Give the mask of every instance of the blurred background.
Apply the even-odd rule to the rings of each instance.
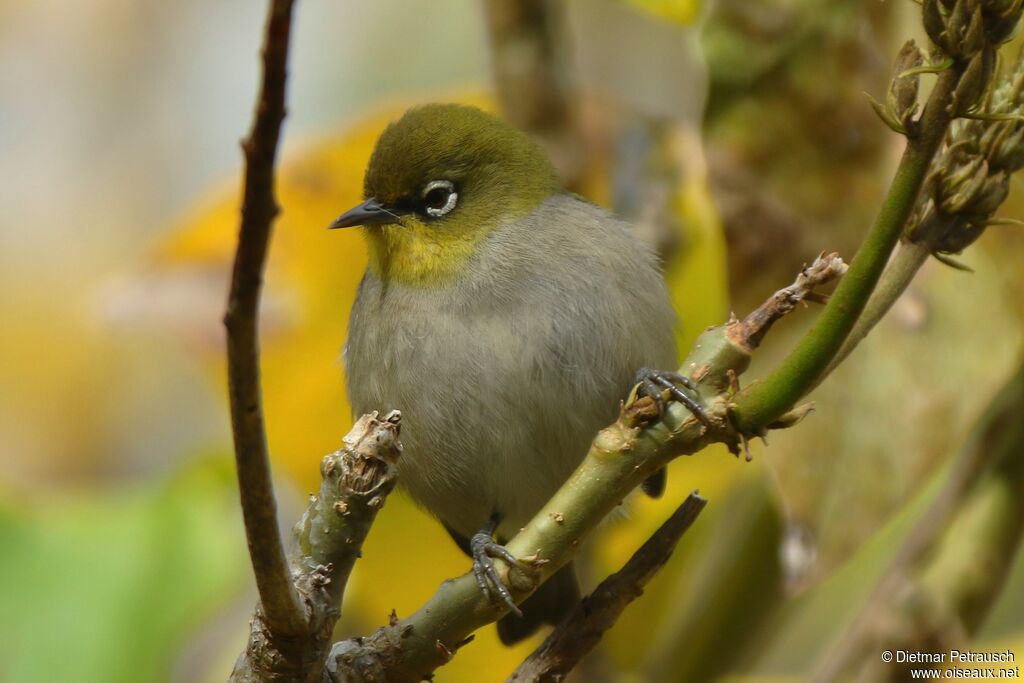
[[[244,644],[255,598],[240,519],[230,446],[220,321],[237,223],[240,151],[256,90],[263,3],[136,0],[1,0],[0,5],[0,604],[0,681],[223,681]],[[358,200],[365,163],[379,130],[411,104],[455,99],[501,112],[546,145],[568,186],[628,218],[663,254],[686,349],[699,330],[750,309],[825,248],[850,257],[878,207],[903,141],[878,121],[861,92],[883,95],[899,44],[922,33],[915,3],[799,0],[478,0],[317,3],[298,2],[278,191],[284,209],[271,248],[263,315],[264,386],[269,435],[284,525],[291,526],[317,482],[320,457],[336,448],[351,424],[340,360],[349,309],[366,260],[358,233],[327,233],[326,224]],[[924,648],[952,642],[1024,654],[1024,568],[1015,556],[1024,518],[1024,448],[1013,391],[992,404],[1001,387],[1020,388],[1024,230],[999,225],[961,258],[973,274],[930,262],[879,329],[813,397],[818,408],[802,425],[755,446],[752,464],[714,448],[673,464],[665,498],[634,501],[628,518],[608,524],[585,552],[585,585],[613,572],[692,489],[711,502],[667,566],[578,672],[585,681],[797,681],[840,660],[839,645],[867,643],[848,669],[869,680],[883,680],[863,667],[898,637]],[[417,608],[443,579],[467,571],[468,563],[437,524],[397,494],[379,516],[349,588],[337,636],[357,635]],[[1012,462],[961,490],[922,560],[887,594],[890,608],[860,620],[861,607],[956,470],[956,455],[993,441],[977,424],[1001,408],[1018,417],[995,431]],[[439,681],[501,681],[540,639],[506,650],[488,627],[436,676]],[[814,315],[800,311],[773,331],[750,376],[777,361]],[[1012,195],[1001,215],[1024,219],[1020,197]],[[974,558],[958,574],[945,558]]]

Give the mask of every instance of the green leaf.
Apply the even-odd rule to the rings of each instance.
[[[135,683],[167,680],[186,639],[245,585],[245,551],[231,469],[226,461],[209,459],[192,463],[165,482],[111,492],[102,490],[58,498],[45,495],[17,501],[8,495],[0,505],[0,627],[0,678],[6,683],[62,681],[81,683]]]

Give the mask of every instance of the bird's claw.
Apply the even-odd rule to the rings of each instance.
[[[700,423],[706,426],[711,426],[710,420],[697,398],[687,393],[683,388],[698,396],[697,386],[690,378],[676,372],[655,370],[650,368],[641,368],[636,374],[636,383],[640,385],[638,395],[645,395],[649,397],[655,402],[660,415],[664,415],[666,405],[663,393],[667,389],[672,400],[676,400],[687,408]]]
[[[513,613],[521,617],[522,613],[498,574],[492,558],[500,558],[511,566],[520,566],[519,560],[503,546],[495,542],[493,538],[493,522],[489,522],[487,527],[473,535],[470,542],[473,561],[473,572],[477,583],[482,593],[492,599],[495,595],[505,602]]]

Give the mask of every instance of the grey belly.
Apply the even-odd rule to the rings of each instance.
[[[593,367],[537,344],[544,321],[524,321],[498,316],[450,325],[437,324],[438,316],[429,316],[419,330],[393,331],[376,346],[376,353],[357,352],[359,357],[376,357],[377,361],[349,371],[350,395],[355,413],[396,408],[403,411],[402,440],[405,448],[400,463],[400,486],[452,529],[467,536],[478,530],[493,512],[502,517],[501,533],[509,537],[522,527],[565,481],[584,456],[596,431],[616,417],[618,401],[626,395],[634,368],[618,363],[616,367]],[[374,343],[369,338],[352,343]]]

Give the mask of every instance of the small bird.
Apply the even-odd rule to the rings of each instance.
[[[499,636],[507,645],[527,637],[544,623],[555,624],[580,600],[580,592],[571,564],[558,571],[517,609],[495,570],[492,557],[517,562],[502,546],[540,509],[580,463],[598,430],[616,418],[620,400],[637,384],[663,408],[665,400],[678,400],[706,421],[685,376],[648,369],[675,367],[674,315],[655,254],[635,238],[629,225],[560,187],[553,166],[537,143],[494,115],[463,105],[433,104],[411,109],[381,133],[364,176],[364,202],[341,215],[330,227],[364,226],[370,260],[353,308],[344,356],[348,393],[355,414],[395,408],[402,410],[404,454],[399,466],[399,482],[414,500],[436,516],[470,558],[481,589],[506,601],[513,610],[498,623]],[[664,490],[664,469],[644,482],[643,490],[656,497]]]

